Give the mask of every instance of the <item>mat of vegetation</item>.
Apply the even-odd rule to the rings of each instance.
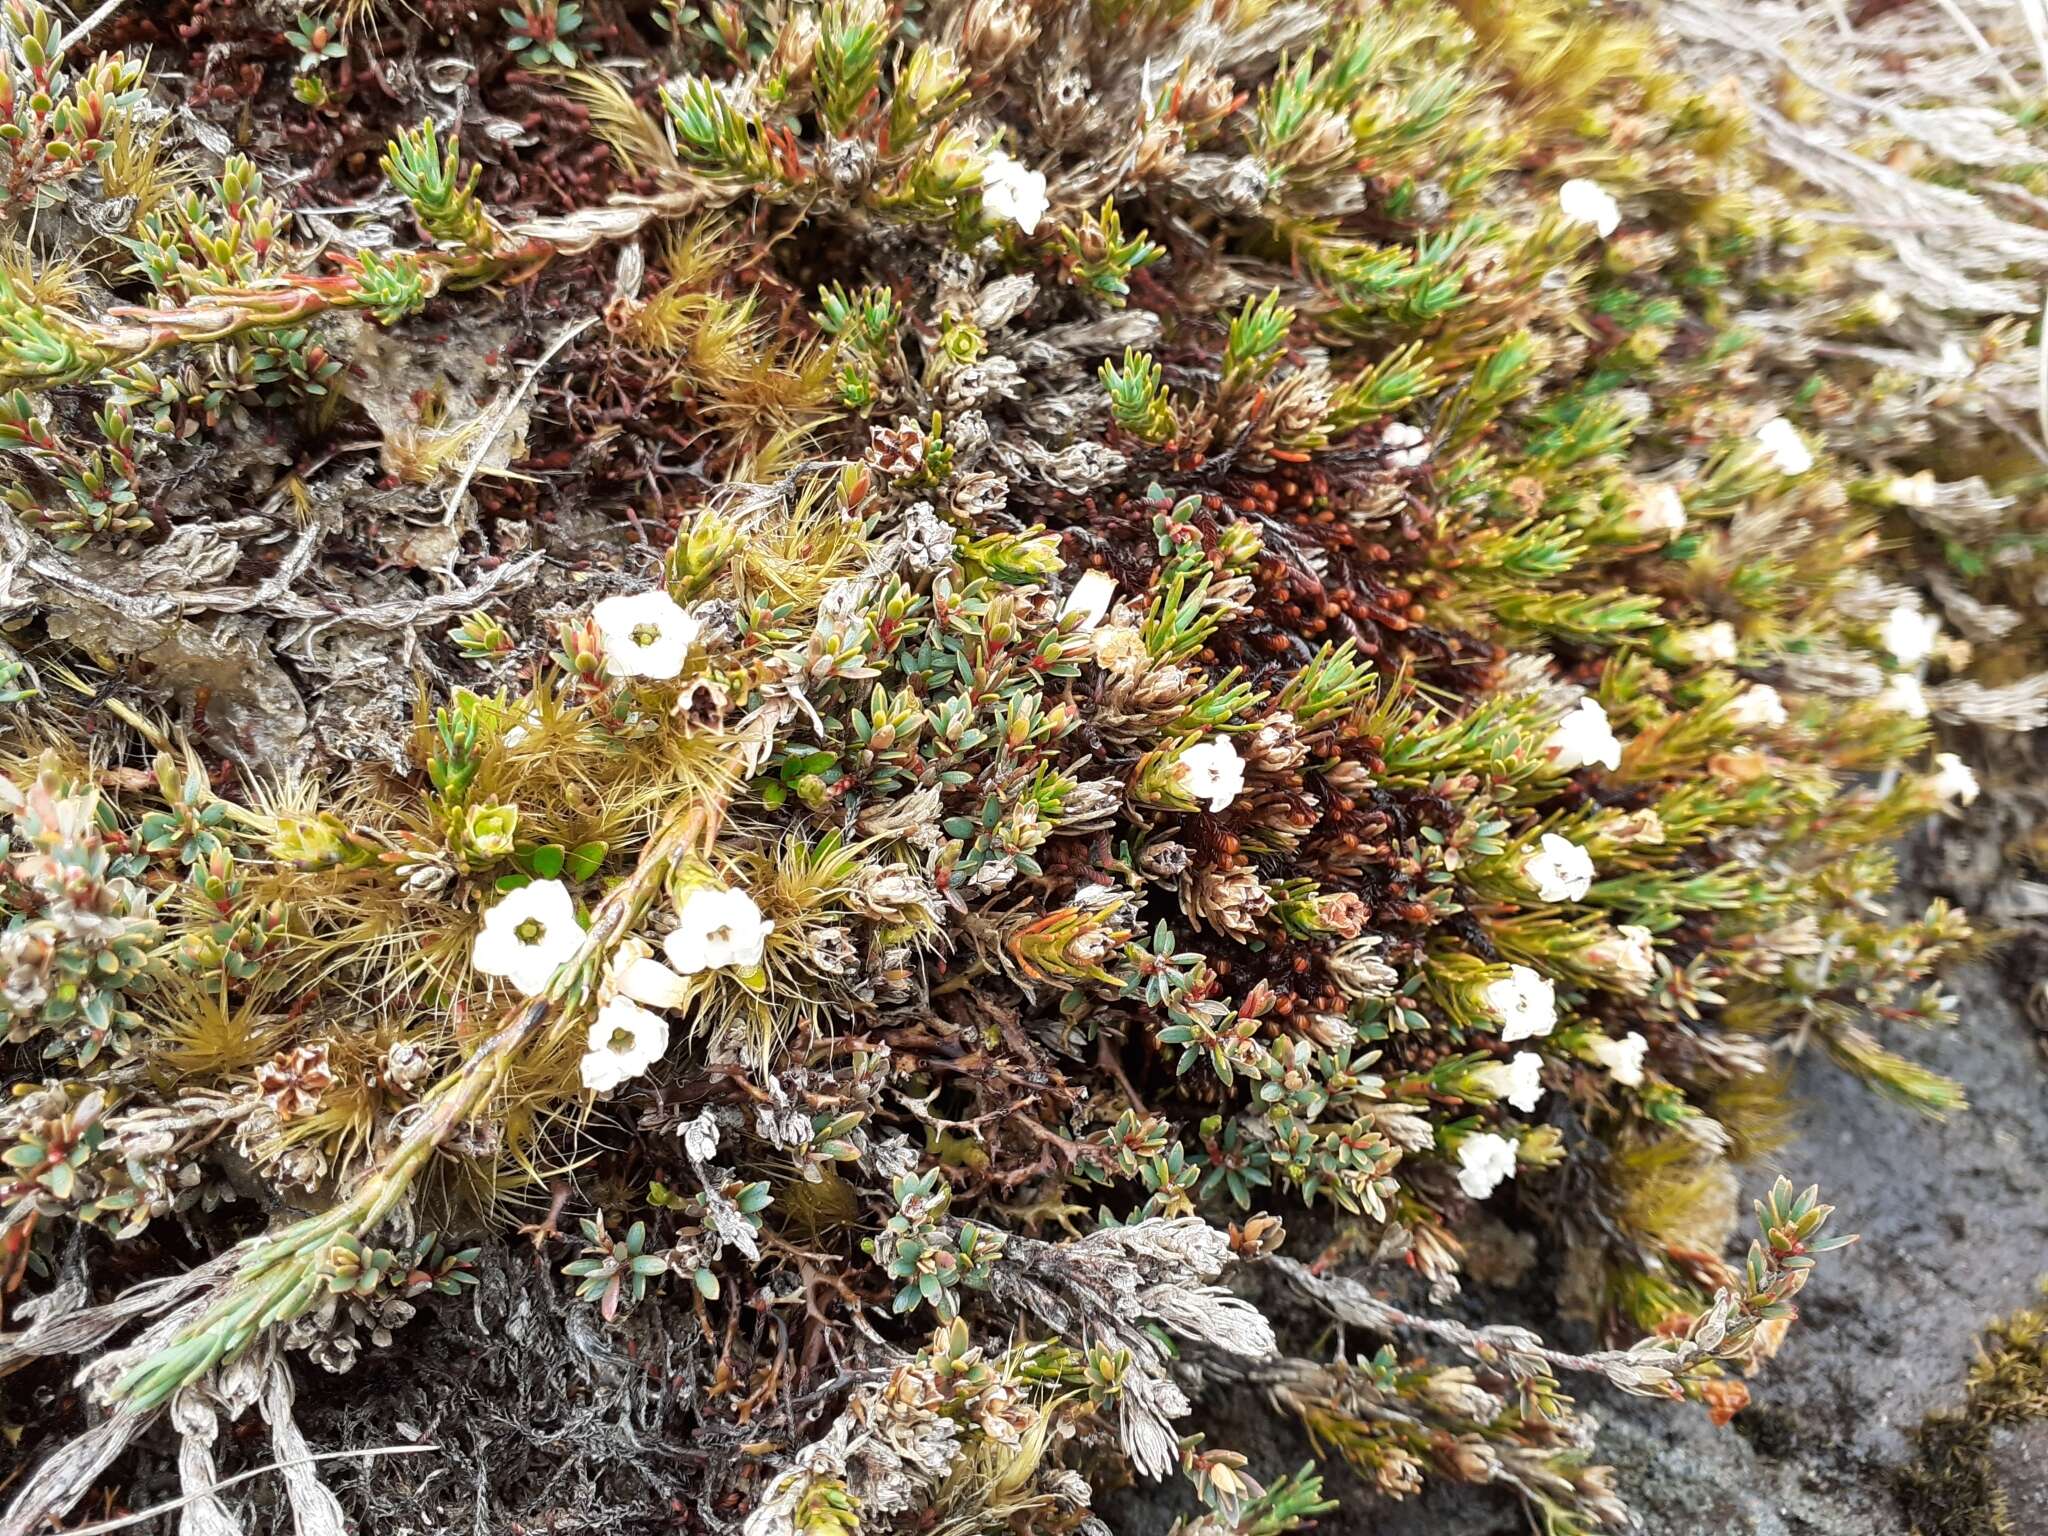
[[[1985,949],[1957,894],[2001,924],[2039,916],[2035,822],[1994,843],[1944,835],[1980,797],[1979,770],[2048,717],[2036,535],[2048,497],[2032,399],[2041,218],[2039,9],[1764,7],[1746,28],[1710,6],[1586,7],[1567,0],[824,0],[104,4],[87,16],[0,0],[0,908],[2,1536],[105,1517],[184,1531],[1104,1532],[1122,1508],[1196,1536],[1365,1527],[1370,1506],[1463,1491],[1555,1536],[1623,1529],[1711,1463],[1598,1438],[1616,1402],[1805,1445],[1827,1297],[1848,1234],[1809,1176],[1855,1170],[1800,1137],[1851,1102],[1871,1129],[1963,1112],[1981,1051],[1942,973]],[[1876,1204],[1857,1265],[1918,1254],[1900,1210]],[[1900,883],[1902,838],[1955,854],[1938,876]],[[1957,1345],[1989,1317],[1897,1325]],[[1806,1385],[1770,1408],[1772,1359]]]

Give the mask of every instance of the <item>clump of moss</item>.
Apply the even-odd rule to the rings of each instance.
[[[1915,1460],[1898,1474],[1895,1488],[1915,1536],[2020,1536],[2011,1520],[1992,1455],[1993,1436],[2000,1427],[2048,1418],[2048,1310],[2024,1309],[1988,1328],[1979,1341],[1978,1356],[1970,1370],[1965,1401],[1956,1408],[1935,1410],[1915,1433]]]

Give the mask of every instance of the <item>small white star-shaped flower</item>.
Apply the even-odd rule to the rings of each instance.
[[[1730,706],[1729,715],[1731,722],[1739,726],[1776,728],[1785,725],[1790,717],[1776,688],[1766,684],[1754,684],[1735,697]]]
[[[1545,749],[1552,757],[1554,766],[1564,772],[1570,772],[1597,763],[1611,770],[1620,767],[1622,745],[1614,733],[1602,706],[1592,698],[1582,698],[1575,709],[1561,718],[1545,741]]]
[[[1503,1181],[1514,1176],[1516,1164],[1515,1143],[1493,1132],[1479,1132],[1464,1138],[1458,1145],[1457,1154],[1459,1165],[1458,1182],[1465,1194],[1474,1199],[1484,1199],[1491,1195]]]
[[[1592,226],[1602,239],[1611,235],[1620,223],[1620,210],[1616,199],[1595,181],[1576,177],[1563,183],[1558,192],[1559,209],[1569,223]]]
[[[1917,605],[1902,603],[1891,610],[1882,627],[1881,638],[1884,647],[1902,665],[1913,666],[1926,659],[1932,652],[1941,635],[1941,622],[1938,616],[1926,612]]]
[[[1555,986],[1551,981],[1529,967],[1512,964],[1508,975],[1488,983],[1482,991],[1482,1002],[1499,1024],[1502,1042],[1509,1043],[1522,1039],[1549,1036],[1557,1021]]]
[[[1628,1087],[1640,1086],[1643,1081],[1647,1042],[1642,1034],[1632,1031],[1619,1040],[1603,1035],[1592,1035],[1586,1042],[1586,1047],[1597,1063],[1606,1070],[1616,1083]]]
[[[1781,417],[1774,417],[1759,426],[1753,434],[1753,440],[1781,473],[1790,476],[1802,474],[1811,469],[1816,461],[1812,452],[1793,424]]]
[[[1884,708],[1914,719],[1927,719],[1930,713],[1930,706],[1919,678],[1911,673],[1894,673],[1887,678],[1884,688],[1877,697],[1877,702]]]
[[[1979,797],[1980,784],[1972,769],[1955,753],[1943,752],[1936,754],[1934,760],[1936,770],[1930,780],[1930,786],[1939,800],[1945,805],[1969,805]]]
[[[1034,233],[1048,209],[1047,182],[1043,173],[1032,171],[1000,149],[990,149],[983,169],[981,183],[982,208],[991,218],[1010,221],[1026,236]]]
[[[1578,901],[1586,895],[1594,878],[1595,868],[1590,853],[1560,834],[1545,832],[1541,837],[1538,848],[1522,862],[1521,873],[1542,900],[1551,902]]]
[[[1242,790],[1245,780],[1244,763],[1233,742],[1225,735],[1189,746],[1179,754],[1175,764],[1180,787],[1198,801],[1206,801],[1212,814],[1226,809]]]

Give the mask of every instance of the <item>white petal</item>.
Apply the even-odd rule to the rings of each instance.
[[[653,1008],[677,1008],[687,1001],[690,989],[685,979],[653,957],[641,957],[630,961],[619,973],[616,984],[620,995]]]
[[[1076,582],[1060,611],[1061,619],[1079,618],[1080,622],[1072,627],[1083,631],[1095,629],[1106,615],[1116,593],[1117,581],[1106,571],[1090,569],[1083,572]]]

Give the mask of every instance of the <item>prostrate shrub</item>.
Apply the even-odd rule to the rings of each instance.
[[[291,1358],[343,1371],[398,1330],[430,1356],[437,1307],[524,1229],[595,1321],[673,1364],[665,1433],[714,1450],[687,1491],[756,1533],[1098,1529],[1090,1485],[1185,1477],[1204,1533],[1289,1531],[1322,1507],[1312,1470],[1262,1484],[1203,1428],[1202,1393],[1249,1389],[1392,1497],[1444,1477],[1512,1488],[1553,1536],[1628,1520],[1561,1379],[1574,1371],[1732,1415],[1793,1315],[1830,1210],[1781,1181],[1736,1260],[1738,1160],[1776,1135],[1786,1053],[1820,1049],[1891,1097],[1940,1113],[1962,1096],[1896,1048],[1949,1013],[1934,968],[1971,939],[1960,913],[1893,911],[1890,838],[1977,793],[1969,768],[1930,747],[1919,669],[1940,626],[1877,566],[1884,486],[1831,460],[1804,395],[1773,383],[1771,313],[1854,335],[1886,301],[1768,168],[1733,98],[1672,73],[1644,25],[1574,4],[828,4],[424,6],[424,18],[308,15],[266,38],[288,129],[218,157],[163,130],[172,84],[61,44],[50,16],[16,0],[0,331],[12,555],[40,595],[9,659],[4,1272],[20,1313],[9,1363],[81,1353],[95,1412],[48,1436],[0,1531],[38,1530],[162,1420],[193,1444],[192,1403],[290,1405]],[[265,754],[162,656],[212,603],[256,667],[316,679],[336,628],[419,699],[407,751],[349,750],[391,721],[329,721],[317,761]],[[484,106],[395,132],[374,194],[294,151],[375,110],[367,72],[443,51],[434,29],[468,39],[486,102],[525,90],[555,104],[534,182],[562,194],[568,123],[610,145],[574,162],[589,202],[504,207],[520,162]],[[1539,1275],[1614,1347],[1578,1354],[1450,1316],[1469,1240],[1508,1224],[1535,1239]],[[503,388],[393,400],[374,381],[489,335]],[[397,563],[489,596],[452,628],[426,574],[407,602],[344,596]],[[218,565],[165,608],[122,582],[167,548]],[[312,531],[266,543],[223,515],[266,495]],[[397,241],[350,202],[411,212]]]

